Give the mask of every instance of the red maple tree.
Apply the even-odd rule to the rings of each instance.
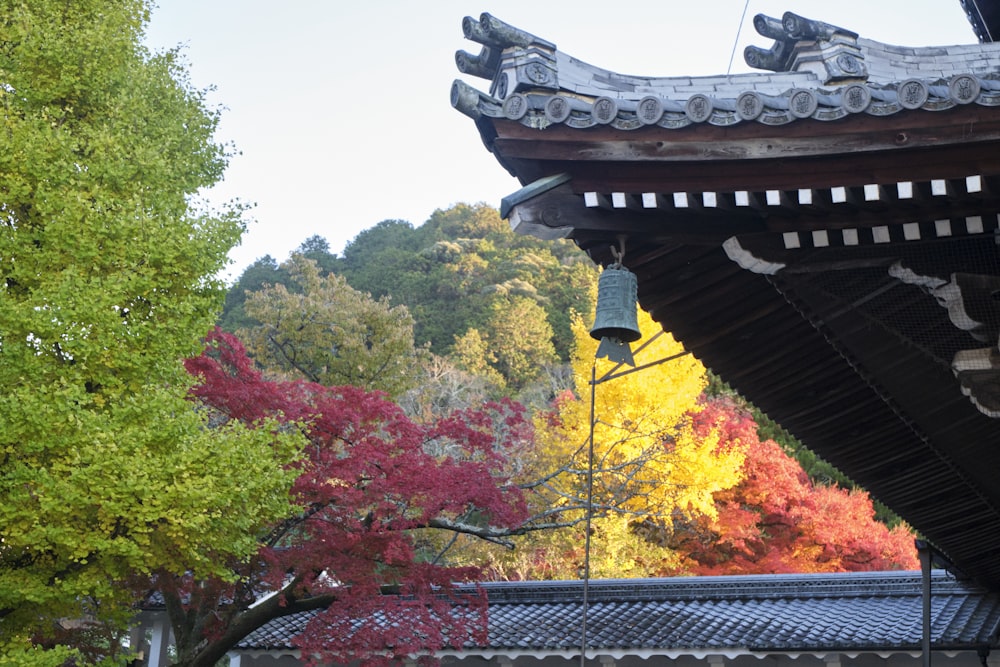
[[[304,433],[306,443],[290,493],[297,512],[257,537],[259,552],[249,562],[232,564],[229,581],[193,581],[188,577],[159,572],[154,583],[169,613],[176,640],[178,666],[214,665],[239,640],[272,619],[304,611],[313,615],[295,642],[305,657],[316,660],[384,660],[485,639],[485,601],[473,588],[456,586],[454,582],[475,580],[477,568],[438,566],[419,553],[413,535],[419,529],[438,529],[492,539],[514,531],[527,517],[522,492],[504,478],[505,461],[531,440],[533,430],[521,407],[511,402],[488,403],[475,410],[463,410],[426,424],[414,422],[383,395],[351,387],[328,387],[306,381],[280,382],[264,380],[235,337],[216,329],[204,354],[187,362],[188,371],[200,378],[193,397],[215,412],[220,423],[230,419],[256,425],[269,419]]]
[[[799,464],[774,441],[759,439],[755,422],[729,400],[716,399],[706,402],[704,410],[695,416],[696,427],[706,434],[714,426],[720,433],[721,446],[741,447],[745,450],[744,479],[737,487],[716,494],[718,514],[714,520],[704,520],[692,530],[677,532],[677,545],[689,560],[694,573],[708,575],[727,574],[856,571],[917,569],[919,564],[911,532],[903,524],[891,529],[875,519],[871,498],[865,491],[812,483]]]

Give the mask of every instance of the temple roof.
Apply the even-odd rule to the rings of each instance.
[[[588,590],[588,647],[598,653],[615,655],[680,656],[709,652],[720,654],[795,652],[916,651],[921,645],[921,576],[917,572],[816,574],[591,581]],[[465,655],[571,652],[580,647],[582,582],[506,582],[481,585],[488,596],[488,645],[466,648]],[[1000,598],[939,571],[932,576],[932,646],[938,650],[960,650],[997,646],[997,631],[1000,627]],[[292,639],[312,616],[312,611],[274,620],[245,638],[237,647],[244,651],[293,649]]]
[[[776,126],[807,118],[831,122],[852,114],[885,116],[912,109],[939,111],[967,104],[1000,106],[1000,75],[997,71],[1000,43],[937,47],[898,47],[859,37],[856,33],[786,12],[781,21],[758,14],[753,21],[758,32],[774,40],[770,48],[747,47],[744,56],[749,65],[769,72],[718,76],[641,77],[618,74],[585,63],[559,51],[554,44],[513,28],[486,13],[477,21],[467,17],[462,26],[467,38],[484,44],[478,56],[459,50],[455,61],[462,72],[491,80],[489,96],[458,80],[452,90],[452,104],[471,117],[506,118],[539,130],[557,124],[579,129],[605,125],[625,131],[652,126],[676,129],[699,123],[721,126],[750,122]]]
[[[712,371],[900,515],[978,582],[1000,591],[1000,303],[1000,231],[1000,53],[994,43],[947,47],[885,46],[840,27],[786,13],[780,20],[759,15],[754,22],[766,41],[747,50],[748,60],[778,70],[719,77],[633,77],[595,68],[559,51],[553,43],[486,16],[463,21],[463,33],[482,47],[479,54],[458,53],[459,70],[489,79],[489,93],[456,81],[451,102],[474,120],[487,150],[526,186],[502,201],[501,211],[516,231],[545,238],[570,237],[600,265],[613,263],[612,247],[626,246],[625,266],[637,275],[639,303]]]

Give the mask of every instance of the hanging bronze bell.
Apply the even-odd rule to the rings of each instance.
[[[635,274],[623,268],[608,267],[602,272],[599,279],[595,322],[590,332],[592,337],[601,341],[596,356],[635,366],[628,343],[638,340],[641,336],[637,319],[637,280]]]
[[[599,277],[595,322],[589,334],[596,339],[611,338],[626,342],[632,342],[641,338],[637,318],[637,280],[635,274],[623,268],[606,268]]]

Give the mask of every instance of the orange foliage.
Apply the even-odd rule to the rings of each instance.
[[[737,486],[716,493],[717,518],[703,518],[674,534],[675,545],[685,556],[694,574],[729,574],[852,571],[916,569],[919,565],[910,530],[902,525],[891,529],[874,519],[872,502],[867,492],[812,484],[797,462],[789,456],[773,440],[759,441],[754,421],[727,400],[712,400],[696,418],[696,428],[707,434],[713,427],[721,434],[720,441],[745,451],[744,478]]]

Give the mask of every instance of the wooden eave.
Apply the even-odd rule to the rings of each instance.
[[[894,185],[898,182],[964,178],[972,174],[1000,174],[1000,115],[995,108],[964,106],[938,112],[910,112],[887,118],[860,116],[829,122],[807,120],[788,126],[773,127],[747,124],[724,128],[704,124],[674,131],[653,126],[628,132],[602,126],[581,130],[558,126],[537,130],[506,119],[482,119],[479,123],[488,123],[494,138],[489,146],[499,161],[526,184],[556,172],[572,175],[574,191],[667,192],[686,192],[788,189],[788,170],[796,170],[796,188],[862,187],[873,183]]]

